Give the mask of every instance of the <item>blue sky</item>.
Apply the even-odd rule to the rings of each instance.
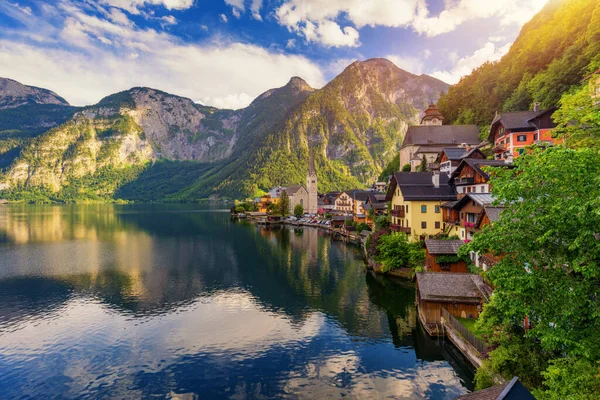
[[[546,0],[281,0],[0,0],[0,76],[53,90],[75,105],[94,104],[106,95],[135,86],[149,86],[187,97],[201,103],[227,108],[242,108],[267,89],[284,85],[294,75],[302,77],[314,87],[322,87],[353,61],[384,56],[405,70],[417,74],[429,74],[452,84],[484,62],[497,60],[507,52],[523,24],[542,8]]]

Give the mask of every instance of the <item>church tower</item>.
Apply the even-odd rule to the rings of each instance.
[[[306,187],[308,193],[308,197],[307,206],[304,212],[311,214],[316,214],[318,211],[318,198],[317,179],[317,175],[315,167],[313,155],[309,149],[309,157],[307,178]]]
[[[425,114],[420,123],[420,125],[442,125],[443,119],[444,119],[438,108],[435,104],[431,103],[425,111]]]

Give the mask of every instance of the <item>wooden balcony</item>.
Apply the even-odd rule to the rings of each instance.
[[[466,176],[468,177],[460,177],[455,180],[455,184],[474,184],[475,182],[475,181],[474,177],[470,177]]]
[[[405,227],[401,227],[400,225],[396,224],[390,224],[390,229],[394,232],[403,232],[409,235],[411,234],[411,228]]]
[[[492,150],[496,153],[502,153],[506,151],[508,147],[506,144],[498,144],[494,146]]]
[[[391,210],[390,214],[395,217],[402,218],[406,217],[405,216],[405,212],[402,208],[402,210]]]

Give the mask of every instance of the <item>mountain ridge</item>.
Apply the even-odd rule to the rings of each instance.
[[[60,200],[63,192],[69,192],[68,200],[77,200],[72,185],[91,199],[112,197],[118,189],[123,197],[135,200],[186,200],[213,197],[245,197],[257,195],[277,184],[304,182],[310,142],[316,153],[321,190],[364,185],[375,178],[393,155],[408,124],[417,121],[420,113],[432,98],[436,99],[449,85],[430,77],[406,72],[384,58],[354,62],[322,89],[314,89],[302,78],[294,76],[284,86],[265,91],[242,110],[226,110],[195,103],[190,99],[147,87],[136,87],[104,97],[97,104],[77,109],[71,120],[33,139],[0,175],[0,189],[7,193],[17,192],[21,195],[39,189],[47,198]],[[149,192],[136,187],[136,177],[145,182],[143,174],[152,175],[154,168],[162,179],[167,179],[162,168],[168,165],[171,174],[175,168],[174,162],[186,163],[180,165],[193,180],[162,197],[150,199],[136,199],[136,192]],[[136,171],[105,189],[94,191],[98,183],[80,182],[84,176],[101,174],[109,169],[119,175],[127,169]],[[40,149],[53,155],[49,160]],[[33,154],[42,154],[43,160],[34,158]],[[49,143],[63,143],[51,149]]]

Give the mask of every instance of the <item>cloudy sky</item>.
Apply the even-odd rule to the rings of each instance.
[[[400,67],[415,74],[428,74],[452,84],[486,61],[498,59],[507,52],[523,24],[542,8],[546,0],[170,0],[0,0],[0,76],[53,90],[75,105],[94,104],[106,95],[136,86],[148,86],[191,98],[198,102],[219,107],[241,108],[267,89],[284,85],[294,75],[302,77],[315,87],[321,87],[353,61],[386,56]]]

